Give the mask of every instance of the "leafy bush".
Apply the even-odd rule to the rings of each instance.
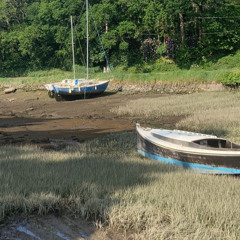
[[[152,72],[152,66],[151,65],[145,64],[143,67],[142,72],[144,73],[148,73]]]
[[[128,68],[127,71],[129,73],[137,73],[138,71],[136,66],[132,66]]]
[[[162,44],[157,48],[156,53],[160,55],[158,56],[165,56],[165,55],[167,51],[167,46],[164,44]]]
[[[152,72],[153,68],[154,67],[150,64],[144,63],[145,62],[137,64],[127,67],[129,66],[123,65],[121,65],[116,68],[115,67],[115,72],[120,73],[148,73]]]
[[[233,88],[239,87],[240,83],[240,72],[230,72],[232,73],[228,73],[224,74],[221,80],[221,83],[226,86]]]
[[[160,71],[172,71],[179,70],[179,68],[177,66],[172,60],[166,59],[162,57],[161,58],[155,61],[153,68],[155,72]]]
[[[222,68],[226,68],[230,69],[231,68],[235,68],[239,67],[240,57],[240,51],[237,51],[236,54],[233,54],[220,58],[218,61],[215,65],[215,69],[218,69],[220,67]]]
[[[122,73],[127,71],[127,66],[125,65],[120,65],[118,66],[114,69],[116,73]]]
[[[85,74],[86,70],[86,67],[84,66],[79,65],[75,65],[75,69],[76,73],[79,73],[84,72]],[[90,67],[89,69],[89,73],[92,74],[102,72],[102,69],[99,67]]]

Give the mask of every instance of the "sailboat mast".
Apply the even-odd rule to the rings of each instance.
[[[70,17],[71,21],[71,30],[72,44],[72,54],[73,66],[73,70],[74,80],[76,78],[75,73],[75,59],[74,46],[73,31],[73,23],[72,16]]]
[[[87,43],[87,47],[86,49],[87,53],[86,66],[87,64],[86,69],[86,78],[88,81],[88,77],[89,73],[88,71],[89,59],[89,41],[88,36],[89,38],[88,27],[88,0],[86,0],[86,29]]]

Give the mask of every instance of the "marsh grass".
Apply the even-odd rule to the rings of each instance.
[[[223,137],[227,137],[234,141],[240,143],[240,113],[239,109],[240,99],[240,93],[237,91],[231,91],[229,92],[226,91],[222,92],[208,92],[196,93],[185,95],[166,95],[161,97],[155,98],[132,100],[127,105],[118,107],[110,110],[120,116],[131,116],[140,119],[152,119],[156,121],[168,117],[177,117],[181,116],[181,120],[175,124],[175,128],[185,130],[211,134],[214,134]]]
[[[0,83],[15,83],[26,84],[43,83],[58,82],[63,80],[64,79],[73,79],[73,73],[69,71],[65,71],[58,69],[52,69],[50,70],[43,70],[31,72],[26,73],[24,76],[15,78],[0,78]],[[105,74],[100,72],[99,68],[90,68],[89,71],[90,77],[95,78],[103,79],[107,77],[111,77],[111,74]],[[76,66],[76,78],[85,78],[86,76],[86,72],[85,68],[80,66]]]
[[[69,148],[59,152],[47,152],[32,146],[15,147],[11,146],[0,146],[0,152],[1,156],[0,163],[0,218],[2,222],[8,215],[29,214],[68,213],[94,221],[100,226],[106,226],[110,228],[132,232],[132,239],[238,239],[240,232],[239,224],[240,218],[239,198],[240,190],[240,182],[238,178],[223,176],[202,175],[146,159],[136,153],[136,133],[126,133],[110,135],[81,144],[79,148]]]
[[[141,73],[118,73],[114,74],[116,80],[121,80],[121,79],[127,82],[150,82],[159,81],[175,83],[189,82],[192,83],[196,82],[201,83],[216,82],[220,82],[222,75],[230,71],[226,69],[214,70],[208,71],[210,70],[196,69],[198,70],[192,69],[194,70],[183,70],[164,72]]]
[[[163,72],[142,73],[138,73],[116,72],[115,71],[108,73],[104,73],[100,70],[95,68],[89,68],[90,78],[99,79],[112,79],[118,82],[131,83],[153,83],[157,81],[159,82],[176,83],[204,83],[219,82],[224,74],[234,71],[234,69],[214,69],[210,70],[198,69],[182,70]],[[21,83],[25,84],[28,83],[32,84],[56,82],[60,81],[64,79],[73,79],[73,73],[68,71],[64,71],[59,69],[53,69],[51,70],[29,72],[22,77],[12,78],[0,78],[0,83]],[[78,66],[76,76],[76,78],[85,78],[86,74],[85,68]]]

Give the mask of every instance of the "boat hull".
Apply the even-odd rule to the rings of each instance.
[[[89,95],[90,94],[98,94],[102,93],[107,89],[109,82],[110,81],[105,81],[105,82],[93,84],[93,85],[86,86],[82,86],[64,87],[58,87],[57,85],[53,85],[52,87],[52,91],[57,94],[64,96],[80,96],[85,94]]]
[[[197,152],[195,153],[191,153],[183,151],[180,149],[169,149],[158,145],[145,138],[137,131],[137,148],[139,153],[146,157],[167,163],[175,164],[182,167],[192,169],[203,173],[224,174],[240,174],[240,156],[225,156],[220,154],[218,155],[213,155],[201,154]]]

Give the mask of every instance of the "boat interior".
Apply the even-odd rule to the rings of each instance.
[[[234,149],[239,149],[240,147],[240,146],[229,141],[224,139],[220,139],[216,138],[217,139],[203,139],[192,142],[200,145],[200,146],[213,148],[217,148]]]

